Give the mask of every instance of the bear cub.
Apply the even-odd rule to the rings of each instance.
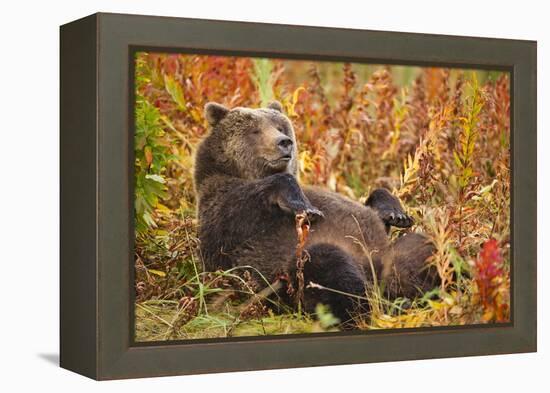
[[[295,285],[297,235],[295,227],[295,214],[306,213],[312,227],[304,247],[309,257],[304,266],[304,283],[312,282],[333,290],[322,289],[318,286],[306,287],[304,294],[304,306],[307,312],[312,312],[318,302],[326,304],[343,323],[349,322],[359,306],[368,309],[368,303],[355,300],[365,297],[366,284],[376,279],[382,282],[386,295],[392,298],[400,296],[413,297],[435,286],[438,276],[426,261],[435,251],[430,241],[420,234],[407,234],[390,243],[388,233],[390,226],[411,227],[412,219],[405,214],[398,200],[385,189],[376,189],[363,204],[322,188],[302,185],[297,181],[297,144],[292,124],[286,116],[280,103],[274,101],[265,108],[255,109],[239,107],[230,109],[216,103],[208,103],[205,107],[205,116],[211,130],[200,144],[196,153],[194,178],[198,201],[199,239],[203,261],[207,270],[226,269],[236,266],[249,266],[255,269],[258,283],[267,286],[286,272],[291,279],[288,285]],[[278,295],[284,299],[287,291],[283,287]]]

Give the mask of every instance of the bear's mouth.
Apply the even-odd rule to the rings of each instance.
[[[289,155],[284,155],[276,159],[271,161],[271,164],[275,166],[279,166],[283,164],[285,164],[285,165],[291,160],[292,156],[288,154]]]
[[[281,157],[276,161],[278,161],[287,162],[291,160],[291,155],[285,155]]]
[[[271,160],[269,161],[269,165],[273,170],[278,171],[282,171],[286,170],[287,167],[289,162],[291,161],[292,157],[291,155],[284,155],[277,158],[278,159]]]

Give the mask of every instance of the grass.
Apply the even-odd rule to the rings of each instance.
[[[215,272],[204,271],[198,249],[192,170],[194,149],[208,130],[201,110],[208,100],[231,106],[258,107],[273,98],[280,100],[294,125],[299,145],[300,182],[326,187],[356,200],[363,200],[374,187],[386,186],[399,197],[416,222],[411,230],[428,234],[438,249],[431,260],[441,279],[441,286],[415,299],[386,299],[383,295],[383,283],[372,283],[364,293],[372,308],[368,315],[356,315],[356,326],[363,330],[505,322],[509,320],[510,284],[510,97],[508,73],[449,69],[386,66],[148,53],[139,53],[136,58],[136,110],[143,136],[136,146],[136,175],[141,177],[135,254],[136,288],[136,340],[145,341],[315,332],[339,329],[329,309],[320,305],[315,317],[291,310],[261,289],[272,282],[259,286],[251,277],[256,273],[249,266]],[[391,237],[400,236],[403,231],[393,230]]]
[[[205,314],[198,315],[186,323],[181,324],[178,319],[181,315],[176,304],[178,303],[147,301],[142,303],[138,303],[136,307],[136,341],[158,341],[236,337],[310,333],[333,331],[337,331],[337,328],[315,319],[311,316],[294,313],[287,313],[280,315],[268,313],[260,318],[238,319],[238,309],[228,306],[226,310]]]

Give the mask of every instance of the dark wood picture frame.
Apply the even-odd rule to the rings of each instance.
[[[61,337],[60,362],[62,367],[95,379],[107,379],[312,366],[526,352],[536,351],[536,186],[536,42],[526,41],[233,22],[98,13],[61,26],[61,274],[60,315]],[[371,63],[491,69],[511,72],[512,246],[511,323],[503,324],[361,332],[238,338],[165,343],[136,344],[133,338],[133,177],[131,161],[133,150],[133,54],[140,49],[163,51],[347,61]]]

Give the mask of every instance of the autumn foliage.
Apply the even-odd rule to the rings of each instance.
[[[497,241],[495,239],[491,239],[484,244],[478,258],[475,262],[475,281],[477,286],[479,299],[484,311],[482,318],[486,321],[490,321],[495,320],[499,322],[505,322],[509,320],[509,301],[508,297],[509,277],[505,274],[503,260]]]
[[[139,340],[289,333],[330,330],[335,324],[320,325],[320,321],[330,321],[330,311],[320,307],[317,320],[291,312],[276,315],[257,300],[258,289],[247,277],[245,267],[223,272],[203,272],[196,235],[195,200],[192,179],[193,156],[197,145],[208,129],[202,111],[206,102],[215,101],[229,106],[259,107],[274,99],[280,100],[295,128],[299,146],[300,182],[320,185],[360,201],[375,187],[386,187],[399,197],[416,224],[411,230],[426,232],[438,249],[432,261],[441,279],[440,288],[417,299],[400,299],[391,302],[374,290],[366,294],[373,305],[370,315],[357,315],[358,327],[365,329],[452,325],[508,321],[510,296],[510,94],[508,73],[438,68],[428,68],[175,54],[141,53],[136,56],[135,176],[136,248],[136,332]]]

